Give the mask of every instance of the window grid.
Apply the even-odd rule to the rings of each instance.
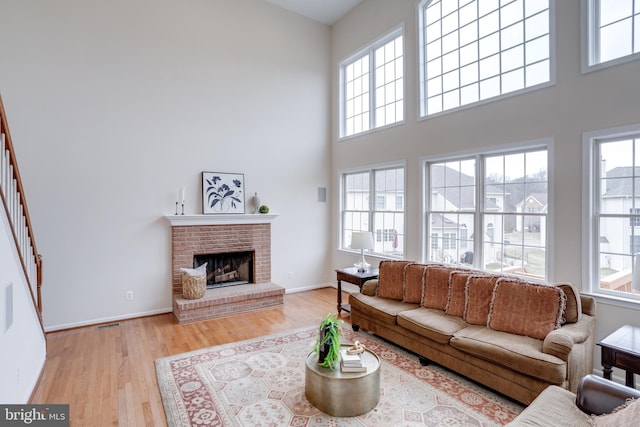
[[[402,37],[398,37],[375,50],[375,84],[376,88],[375,105],[376,109],[375,122],[375,127],[379,127],[394,123],[403,119],[403,93],[404,89],[403,80],[403,60]]]
[[[593,6],[588,9],[593,15],[588,18],[593,24],[589,31],[589,38],[593,54],[589,65],[599,64],[635,54],[640,53],[640,0],[589,0]]]
[[[426,228],[429,241],[425,246],[428,260],[455,264],[469,264],[486,270],[507,272],[532,278],[546,278],[548,274],[546,244],[548,208],[547,149],[533,148],[514,152],[476,155],[472,158],[430,163],[426,163],[428,224]]]
[[[596,203],[592,207],[594,229],[591,241],[596,255],[593,264],[595,279],[594,288],[605,294],[622,295],[628,298],[638,298],[631,287],[631,279],[636,260],[640,252],[640,134],[622,137],[598,139],[594,141],[594,157],[601,160],[595,164],[595,171],[592,175]]]
[[[357,56],[346,61],[341,66],[341,84],[342,88],[341,137],[350,136],[399,122],[404,120],[404,63],[402,30],[397,30],[382,38],[374,43]]]
[[[365,55],[345,67],[345,118],[346,134],[350,135],[369,130],[370,126],[369,111],[369,55]]]
[[[343,174],[342,248],[349,249],[352,231],[372,231],[374,235],[374,249],[370,252],[388,256],[402,256],[404,252],[404,205],[398,201],[404,201],[404,167],[388,167]]]
[[[430,250],[427,258],[431,261],[450,263],[456,263],[465,257],[465,247],[473,247],[473,243],[467,240],[467,235],[472,234],[476,220],[476,158],[470,158],[427,164],[427,174],[429,182],[428,218],[429,222]]]
[[[423,45],[422,81],[424,100],[422,107],[424,115],[434,114],[550,81],[549,7],[547,0],[514,0],[498,6],[498,2],[461,1],[459,7],[454,6],[455,2],[442,2],[438,0],[430,2],[422,1],[421,6]]]

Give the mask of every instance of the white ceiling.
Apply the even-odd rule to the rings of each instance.
[[[283,8],[307,17],[327,25],[332,25],[362,1],[363,0],[266,0],[269,2]]]

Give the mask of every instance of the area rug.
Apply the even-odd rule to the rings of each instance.
[[[315,342],[317,331],[315,326],[249,340],[212,347],[155,360],[159,386],[169,426],[290,426],[294,427],[333,426],[490,426],[507,424],[521,412],[522,406],[436,365],[422,366],[417,357],[375,336],[345,328],[342,343],[359,341],[381,358],[381,395],[379,404],[370,412],[357,417],[333,417],[321,412],[309,403],[305,397],[305,361]]]

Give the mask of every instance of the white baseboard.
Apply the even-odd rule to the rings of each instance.
[[[93,319],[84,321],[50,326],[45,326],[45,332],[51,332],[55,331],[95,325],[129,319],[173,312],[173,307],[163,309],[153,310],[145,312],[132,313],[120,316],[116,316],[110,317]]]
[[[145,312],[132,313],[124,315],[103,318],[99,318],[78,322],[48,326],[45,327],[45,332],[52,332],[61,330],[70,329],[101,324],[142,317],[173,312],[173,307],[164,308],[164,309],[153,310]],[[292,288],[285,288],[285,293],[294,293],[301,292],[328,287],[336,287],[336,285],[332,283],[325,283],[321,284]]]
[[[333,285],[330,283],[323,283],[325,284],[320,284],[301,287],[291,288],[285,288],[285,293],[294,293],[307,291],[312,290],[319,289],[327,287],[331,287]]]

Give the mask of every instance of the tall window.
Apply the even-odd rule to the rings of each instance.
[[[340,137],[346,137],[402,121],[404,117],[404,83],[403,40],[402,29],[398,29],[374,43],[341,64],[341,122]]]
[[[586,68],[608,62],[612,64],[640,58],[640,0],[583,0],[585,5],[588,33],[582,40],[588,44],[586,57],[587,61]]]
[[[457,1],[423,0],[419,5],[421,96],[421,116],[428,116],[527,88],[551,81],[551,30],[549,0],[461,0]]]
[[[546,228],[548,213],[548,154],[545,146],[512,152],[480,154],[468,158],[426,163],[427,215],[426,234],[431,241],[424,246],[428,249],[427,256],[429,260],[454,264],[467,264],[488,270],[505,272],[537,278],[547,278]]]
[[[590,203],[585,214],[585,221],[588,225],[588,235],[584,237],[589,246],[589,254],[583,263],[590,268],[589,274],[592,291],[626,297],[640,297],[632,290],[632,273],[640,253],[640,126],[625,129],[623,132],[613,131],[598,132],[585,136],[585,148],[591,161],[585,167],[588,192],[584,196]]]
[[[349,249],[352,231],[370,231],[374,233],[374,246],[373,253],[389,256],[402,256],[404,252],[404,237],[405,233],[404,216],[404,205],[399,204],[397,200],[404,200],[404,167],[388,167],[346,173],[342,174],[342,248]]]

